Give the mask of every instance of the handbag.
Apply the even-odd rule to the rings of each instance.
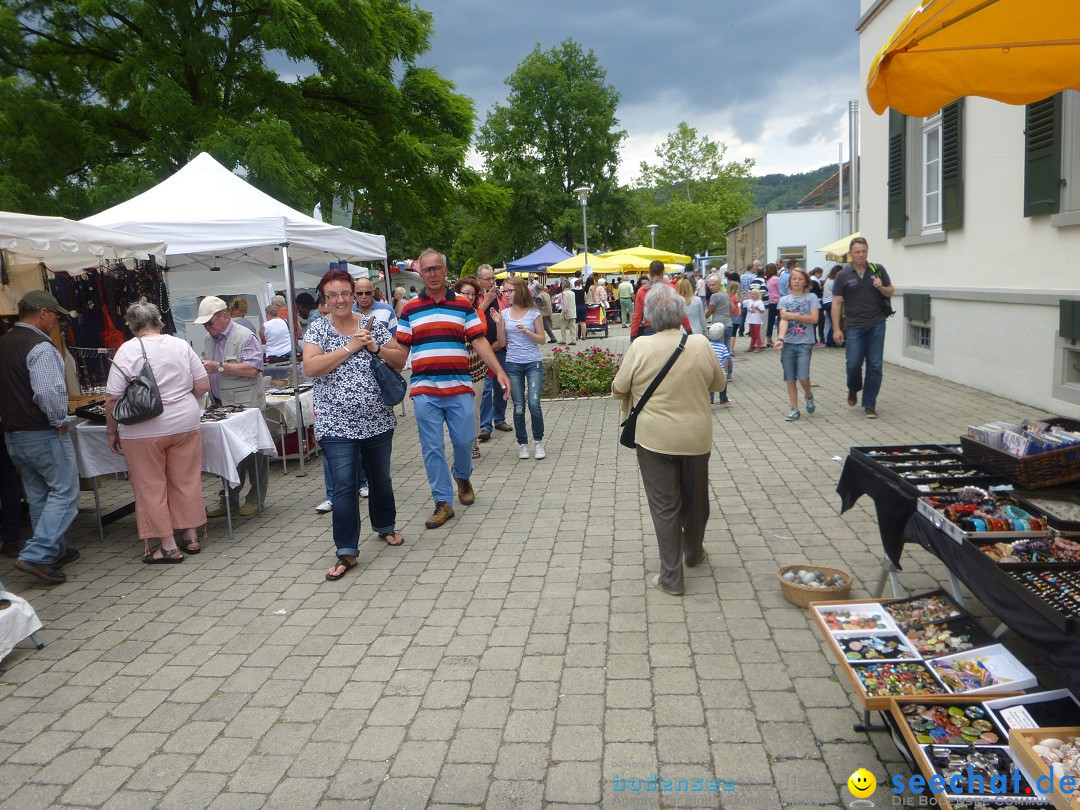
[[[408,384],[400,374],[394,371],[379,357],[372,353],[369,359],[370,369],[379,387],[381,399],[387,406],[392,407],[401,403],[405,398],[408,388]]]
[[[683,334],[677,347],[662,369],[654,378],[641,397],[631,410],[626,420],[620,424],[621,429],[619,441],[622,446],[633,449],[637,447],[636,440],[636,430],[637,418],[644,406],[671,368],[684,348],[688,335]]]
[[[137,424],[163,414],[163,405],[154,375],[141,338],[139,339],[144,361],[141,371],[130,379],[123,394],[118,399],[114,407],[113,414],[114,419],[121,424],[128,425]]]

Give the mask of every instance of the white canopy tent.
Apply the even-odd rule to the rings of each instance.
[[[203,152],[176,173],[140,195],[83,221],[91,224],[110,227],[167,241],[168,286],[172,295],[206,295],[218,292],[250,292],[266,303],[266,281],[285,280],[290,323],[294,321],[294,283],[291,262],[376,261],[386,262],[385,238],[325,223],[289,207],[247,183]],[[292,374],[294,386],[298,381],[294,351]]]
[[[0,313],[15,314],[18,300],[28,292],[43,288],[40,267],[42,263],[51,271],[77,274],[106,262],[155,257],[160,264],[165,265],[166,246],[162,240],[138,236],[63,218],[0,212],[0,248],[4,254],[4,263],[11,277],[11,284],[0,298]]]

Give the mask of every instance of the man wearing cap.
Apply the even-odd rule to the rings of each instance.
[[[64,376],[64,362],[48,335],[67,314],[53,296],[43,291],[32,291],[17,303],[19,320],[15,327],[0,339],[0,386],[5,393],[0,399],[0,409],[7,451],[20,473],[30,508],[33,535],[26,543],[14,563],[15,567],[50,583],[64,583],[67,577],[59,568],[81,556],[76,549],[66,547],[65,534],[77,514],[79,483],[74,449],[67,425],[68,396]]]
[[[208,333],[202,354],[203,364],[210,378],[212,398],[215,404],[232,405],[265,409],[265,378],[261,373],[263,366],[263,353],[258,338],[250,331],[230,318],[226,303],[218,297],[210,296],[202,300],[195,323],[202,324]],[[246,457],[237,467],[240,483],[234,488],[230,487],[228,495],[233,506],[239,506],[239,494],[249,474],[251,478],[251,487],[243,505],[238,507],[240,516],[249,516],[258,512],[266,498],[269,472],[269,460],[266,454],[255,452]],[[207,511],[208,517],[218,517],[227,514],[223,491],[219,504]]]

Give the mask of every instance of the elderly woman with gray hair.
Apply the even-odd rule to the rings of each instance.
[[[724,389],[727,380],[706,336],[690,334],[680,352],[680,328],[687,310],[683,298],[667,284],[657,284],[648,292],[644,304],[645,319],[655,328],[655,334],[637,338],[627,350],[612,386],[613,397],[621,400],[624,418],[674,354],[676,360],[639,413],[636,432],[637,458],[659,546],[660,573],[652,578],[653,586],[670,595],[681,595],[684,591],[684,564],[692,568],[708,559],[702,541],[710,512],[708,486],[708,462],[712,445],[712,416],[707,393]]]
[[[144,564],[172,564],[184,561],[184,551],[194,555],[202,549],[197,539],[197,529],[207,523],[201,488],[202,451],[199,398],[209,392],[210,382],[201,360],[184,340],[162,333],[163,324],[159,308],[143,299],[128,307],[123,317],[134,338],[121,345],[114,358],[106,386],[107,433],[111,450],[125,458],[135,496],[137,530],[144,543]],[[111,415],[130,378],[141,372],[144,362],[148,362],[153,372],[163,406],[163,414],[137,424],[119,425]],[[182,532],[179,549],[173,533],[178,530]],[[151,550],[149,540],[158,541]]]

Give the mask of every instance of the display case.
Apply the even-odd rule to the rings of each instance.
[[[1023,730],[1015,729],[1009,732],[1009,748],[1029,782],[1034,785],[1038,792],[1046,795],[1057,810],[1080,810],[1080,763],[1075,752],[1080,745],[1080,727],[1047,727]],[[1068,749],[1063,761],[1052,764],[1046,761],[1060,755],[1063,749],[1052,743],[1063,743]],[[1052,747],[1046,750],[1047,743]],[[1071,782],[1063,781],[1067,777]]]

